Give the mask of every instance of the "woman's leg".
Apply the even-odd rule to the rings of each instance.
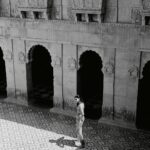
[[[83,121],[80,120],[79,123],[78,133],[78,137],[79,141],[82,141],[83,140],[83,136],[82,129]]]

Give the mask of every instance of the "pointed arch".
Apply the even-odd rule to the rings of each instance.
[[[28,100],[30,104],[32,104],[47,107],[53,107],[53,97],[54,93],[53,80],[53,68],[51,62],[52,62],[50,53],[49,52],[44,46],[40,45],[36,45],[30,48],[32,49],[29,50],[28,57],[29,62],[27,64],[27,82]]]
[[[90,50],[86,50],[88,51],[83,52],[80,57],[79,62],[80,67],[78,71],[77,72],[77,94],[84,100],[85,104],[85,116],[88,118],[94,119],[98,119],[101,117],[102,113],[103,94],[103,73],[101,69],[102,69],[102,60],[100,56],[94,51]]]

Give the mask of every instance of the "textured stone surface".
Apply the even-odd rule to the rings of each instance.
[[[6,0],[1,0],[1,8],[0,15],[6,17],[10,16],[13,17],[18,17],[19,15],[18,7],[35,8],[51,7],[53,8],[52,13],[52,18],[55,19],[62,19],[68,20],[72,18],[70,17],[69,17],[71,13],[71,9],[73,8],[77,8],[96,9],[101,8],[102,2],[102,0],[85,0],[87,1],[78,0],[72,1],[74,0],[54,0],[56,1],[46,0],[10,0],[12,1]],[[119,22],[129,23],[133,23],[132,22],[131,18],[132,8],[138,7],[139,9],[143,8],[145,9],[149,9],[149,1],[147,0],[129,0],[123,1],[125,0],[119,0],[117,5],[117,0],[107,0],[107,6],[106,17],[105,22],[117,22],[117,17]]]
[[[114,104],[116,110],[126,110],[135,113],[136,109],[136,104],[138,77],[134,78],[130,77],[135,73],[129,73],[130,68],[135,65],[138,68],[140,62],[138,49],[146,47],[147,48],[150,46],[148,41],[149,33],[149,28],[141,27],[139,26],[115,24],[81,24],[65,21],[33,21],[29,20],[25,22],[23,20],[15,19],[8,19],[4,18],[0,20],[0,28],[1,26],[0,34],[4,38],[0,40],[6,63],[6,67],[8,86],[8,95],[12,95],[12,91],[9,90],[14,88],[14,94],[16,94],[17,98],[26,98],[26,61],[19,61],[25,58],[18,57],[21,52],[23,57],[27,56],[31,47],[38,44],[42,45],[49,50],[51,56],[54,69],[54,99],[58,99],[54,103],[61,107],[64,98],[65,105],[69,107],[74,105],[70,102],[76,93],[76,76],[77,64],[81,54],[86,50],[90,49],[98,53],[103,58],[103,65],[107,72],[104,69],[104,106],[112,108]],[[115,91],[115,101],[113,104],[113,95]],[[110,64],[112,65],[112,72]],[[115,88],[114,86],[115,81]]]
[[[40,44],[47,48],[51,54],[54,70],[54,94],[55,106],[62,107],[64,101],[66,107],[72,108],[73,105],[72,100],[76,92],[76,73],[78,60],[82,52],[90,49],[97,52],[103,58],[104,72],[104,107],[106,116],[112,118],[112,111],[115,107],[117,118],[131,120],[136,117],[137,89],[139,75],[138,71],[142,72],[142,69],[146,62],[146,61],[150,60],[150,55],[147,53],[150,52],[150,28],[147,26],[143,26],[132,24],[124,24],[121,22],[134,23],[139,20],[138,15],[142,7],[141,1],[133,0],[107,0],[107,10],[105,18],[107,23],[100,24],[94,23],[78,23],[68,20],[68,14],[71,15],[70,11],[72,8],[71,0],[55,0],[53,4],[54,6],[54,18],[58,19],[62,18],[65,20],[57,20],[19,19],[15,18],[17,14],[17,5],[28,7],[28,1],[32,7],[43,7],[47,4],[47,0],[42,1],[40,0],[29,0],[31,1],[23,0],[1,0],[0,3],[1,8],[0,11],[1,16],[3,16],[0,20],[0,45],[3,51],[6,64],[8,97],[16,97],[18,99],[24,99],[27,103],[26,72],[26,57],[31,47],[35,45]],[[91,7],[96,5],[96,3],[90,3],[93,1],[87,0],[87,7]],[[148,0],[142,1],[147,4]]]
[[[1,137],[0,138],[0,149],[3,150],[47,150],[51,149],[55,150],[59,150],[63,149],[68,150],[77,150],[77,147],[75,147],[74,143],[76,139],[75,126],[75,118],[54,113],[40,109],[16,105],[8,103],[0,102],[0,126],[1,124],[0,133]],[[97,122],[89,120],[86,120],[84,124],[83,131],[86,143],[86,150],[150,150],[150,133],[142,131],[131,130],[109,125],[103,124],[97,124]]]

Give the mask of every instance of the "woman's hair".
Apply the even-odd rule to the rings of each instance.
[[[84,102],[82,98],[78,95],[77,95],[73,98],[77,99],[76,98],[80,99],[81,102]]]
[[[75,98],[79,98],[80,100],[80,96],[78,95],[77,95],[73,98],[77,99]]]

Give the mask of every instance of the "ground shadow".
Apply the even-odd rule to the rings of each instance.
[[[51,139],[53,140],[49,140],[49,142],[54,143],[56,143],[57,146],[64,148],[65,144],[67,146],[74,147],[78,147],[75,145],[75,141],[77,140],[73,140],[65,139],[65,137],[62,137],[56,140]]]
[[[28,96],[28,100],[29,104],[31,104],[35,106],[44,107],[53,107],[53,96],[54,92],[53,81],[53,68],[51,64],[51,58],[50,54],[46,48],[40,45],[36,45],[31,48],[28,54],[28,57],[29,61],[26,66],[27,70],[27,84]]]
[[[100,56],[95,52],[91,50],[88,50],[81,54],[79,61],[80,68],[79,69],[77,72],[77,94],[84,100],[85,104],[85,117],[91,119],[98,119],[101,117],[102,113],[103,94],[103,73],[101,69],[102,69],[102,60]]]
[[[137,106],[136,121],[136,125],[138,129],[140,129],[149,130],[150,132],[150,116],[149,118],[150,110],[150,61],[148,61],[145,65],[143,69],[142,76],[143,74],[143,78],[139,80],[138,95],[137,102]]]

